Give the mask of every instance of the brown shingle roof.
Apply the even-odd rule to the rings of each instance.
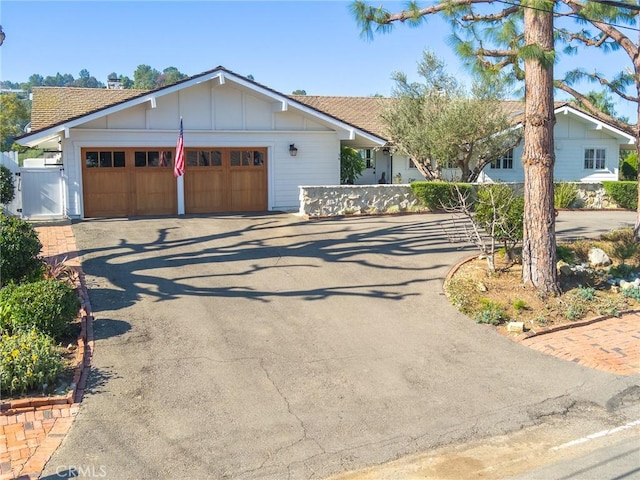
[[[387,138],[388,131],[380,118],[380,114],[385,105],[388,105],[394,99],[383,97],[351,97],[323,96],[291,95],[290,98],[334,117],[344,122],[371,133],[382,138]]]
[[[146,93],[146,90],[124,89],[111,89],[64,87],[33,87],[33,95],[31,125],[32,132],[78,117],[82,116],[105,107],[120,103]]]

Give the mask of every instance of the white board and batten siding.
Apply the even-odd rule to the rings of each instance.
[[[229,83],[219,85],[215,79],[156,98],[155,108],[148,102],[91,121],[70,129],[69,136],[63,140],[65,172],[69,190],[68,213],[70,217],[83,217],[81,152],[82,148],[127,147],[156,147],[175,148],[179,126],[179,118],[183,117],[185,148],[208,147],[266,147],[268,175],[268,210],[298,210],[299,185],[339,184],[340,140],[336,129],[303,112],[290,107],[284,111],[282,103],[240,85]],[[298,150],[296,158],[289,155],[289,146],[292,142]]]
[[[595,124],[571,114],[565,115],[561,114],[556,116],[556,125],[554,131],[555,153],[554,181],[573,181],[591,183],[600,182],[604,180],[618,180],[618,164],[621,141],[606,130],[595,128]],[[524,178],[524,170],[522,164],[523,141],[514,149],[512,169],[496,169],[488,166],[482,171],[491,181],[514,182],[521,182]],[[605,149],[605,169],[584,169],[585,149]]]

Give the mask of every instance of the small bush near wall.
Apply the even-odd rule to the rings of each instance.
[[[27,390],[36,388],[44,391],[43,385],[52,385],[57,375],[63,369],[63,363],[59,353],[55,349],[55,343],[52,338],[35,330],[27,332],[21,332],[14,335],[3,334],[0,343],[0,382],[4,391],[10,394],[16,393],[25,394]]]
[[[555,183],[554,188],[554,206],[556,209],[561,208],[569,208],[573,206],[578,198],[578,187],[573,183],[567,183],[564,182],[560,183]]]
[[[473,195],[474,191],[473,185],[463,183],[441,182],[413,182],[410,186],[415,196],[430,210],[441,210],[443,207],[454,206],[458,204],[458,194],[455,187],[457,186],[463,196]]]
[[[65,283],[55,280],[47,279],[32,283],[14,284],[4,287],[0,292],[0,326],[3,331],[12,333],[34,329],[53,338],[60,338],[66,333],[70,324],[78,314],[80,303],[74,289]]]
[[[605,191],[620,207],[631,210],[637,210],[638,194],[638,186],[637,181],[603,181],[602,184]]]
[[[37,233],[29,223],[20,219],[0,213],[0,287],[12,281],[16,282],[34,280],[41,278],[44,270],[43,263],[38,257],[42,246]]]

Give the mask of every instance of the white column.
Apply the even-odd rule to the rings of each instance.
[[[184,188],[184,175],[180,175],[182,176],[177,177],[177,205],[178,215],[185,215]]]

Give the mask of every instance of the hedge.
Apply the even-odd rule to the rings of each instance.
[[[612,199],[616,202],[619,207],[631,210],[636,210],[638,203],[638,185],[637,181],[603,181],[602,184],[605,191],[609,196]]]
[[[425,181],[423,182],[412,182],[410,185],[413,192],[417,199],[430,210],[441,210],[446,207],[455,206],[459,204],[459,199],[456,186],[464,197],[468,198],[468,204],[473,203],[474,189],[472,184],[462,183]]]

